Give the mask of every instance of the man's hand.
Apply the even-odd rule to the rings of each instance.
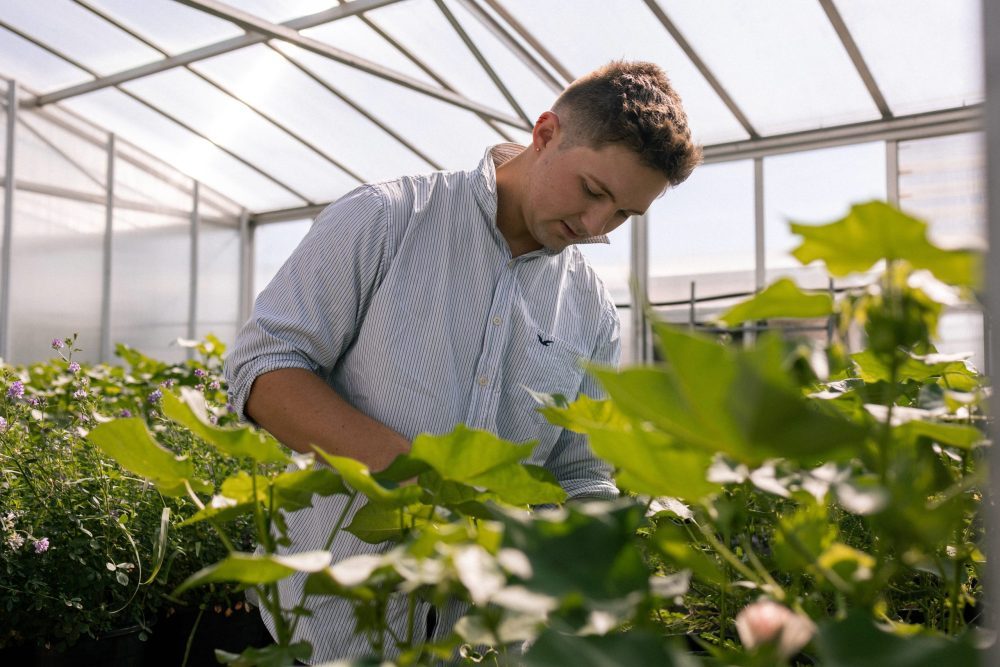
[[[289,368],[272,371],[259,376],[252,386],[245,408],[246,415],[267,430],[285,445],[298,452],[311,453],[313,444],[333,455],[353,458],[362,462],[374,471],[385,469],[398,455],[410,451],[410,442],[398,433],[354,408],[322,380],[307,369]]]

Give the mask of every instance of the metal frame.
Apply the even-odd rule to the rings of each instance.
[[[859,48],[832,0],[818,0],[857,71],[875,105],[878,109],[883,119],[892,119],[893,114],[864,59]]]
[[[4,197],[2,229],[0,263],[0,359],[9,359],[11,348],[9,318],[11,292],[11,270],[13,227],[13,213],[14,197],[16,193],[15,172],[16,127],[18,110],[17,97],[17,83],[12,79],[7,81],[6,102],[6,134],[4,182]]]
[[[631,293],[630,314],[632,326],[632,337],[633,363],[643,363],[651,359],[651,339],[646,304],[648,297],[649,270],[648,265],[648,214],[632,216],[630,257]]]
[[[114,189],[115,175],[116,136],[110,133],[107,146],[106,193],[105,203],[106,213],[102,262],[102,287],[99,362],[106,363],[110,361],[112,356],[111,343],[111,299],[113,236],[113,226],[115,203]]]
[[[189,285],[189,301],[187,335],[187,339],[195,339],[197,335],[198,301],[199,269],[199,244],[200,222],[199,212],[200,198],[199,193],[200,183],[195,180],[190,217],[190,262]],[[187,347],[186,351],[188,360],[193,358],[194,349]]]

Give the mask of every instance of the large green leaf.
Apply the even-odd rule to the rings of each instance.
[[[952,424],[919,420],[910,420],[896,427],[896,437],[912,442],[919,437],[926,437],[935,442],[945,445],[968,449],[985,439],[984,434],[978,429],[972,426],[961,424]]]
[[[344,529],[364,542],[375,544],[391,540],[398,541],[408,534],[412,529],[426,524],[430,519],[432,508],[415,502],[407,507],[369,502],[356,512],[351,523]]]
[[[176,596],[195,586],[216,582],[233,582],[250,585],[272,583],[297,572],[317,572],[329,566],[332,555],[326,551],[310,551],[288,555],[251,554],[239,552],[232,553],[222,560],[198,571],[185,580],[172,594]]]
[[[206,492],[211,490],[211,486],[195,478],[195,471],[192,463],[157,444],[142,418],[127,418],[114,420],[99,425],[90,431],[87,438],[126,469],[133,473],[151,481],[164,494],[170,496],[181,496],[186,494],[185,481],[196,491]]]
[[[565,667],[570,664],[576,667],[620,667],[625,666],[696,667],[703,663],[687,652],[670,648],[661,637],[647,631],[635,630],[622,634],[614,634],[603,636],[579,636],[564,634],[550,628],[541,634],[524,656],[523,663],[526,667]]]
[[[528,466],[515,463],[496,467],[472,478],[469,483],[475,487],[485,488],[497,499],[513,505],[561,504],[566,498],[566,494],[550,471],[537,466]]]
[[[833,313],[833,300],[829,293],[811,294],[802,291],[791,279],[783,278],[773,283],[764,290],[751,298],[735,305],[717,319],[725,325],[730,327],[751,320],[764,320],[774,318],[814,318],[825,317]]]
[[[977,384],[975,380],[977,374],[966,366],[964,362],[955,360],[935,361],[933,356],[922,358],[909,353],[896,370],[896,383],[911,380],[918,382],[924,382],[931,378],[938,377],[945,378],[948,384],[958,380],[958,388],[964,389],[969,383],[960,381],[960,379],[972,380],[973,387]],[[866,382],[870,383],[882,381],[888,383],[891,379],[891,368],[870,349],[851,355],[861,378]]]
[[[614,401],[606,399],[599,400],[582,393],[575,402],[562,407],[553,404],[546,404],[537,410],[552,424],[580,433],[588,433],[592,427],[606,428],[626,428],[629,423],[628,418],[621,413]]]
[[[165,415],[173,421],[188,428],[197,436],[225,454],[237,457],[247,457],[259,462],[278,463],[288,463],[290,459],[288,455],[274,438],[261,431],[256,431],[248,426],[224,428],[213,425],[208,419],[208,414],[203,395],[189,388],[181,388],[182,399],[169,392],[164,393],[162,400],[162,408]]]
[[[883,259],[908,261],[914,268],[930,270],[939,280],[952,285],[977,286],[981,270],[979,254],[969,251],[940,249],[928,240],[925,223],[902,212],[883,202],[873,201],[852,206],[847,216],[829,224],[818,226],[794,223],[790,226],[792,232],[803,236],[803,243],[791,252],[803,264],[822,259],[831,275],[840,276],[869,270],[874,264]]]
[[[960,640],[931,635],[900,636],[876,627],[871,618],[863,612],[853,611],[845,620],[824,622],[815,641],[821,664],[827,667],[943,667],[976,667],[987,664],[981,661],[982,656],[971,646],[972,637],[970,633]]]
[[[409,504],[417,500],[422,492],[418,486],[413,485],[386,487],[379,483],[372,475],[368,467],[354,459],[332,455],[316,447],[314,448],[328,464],[340,474],[344,481],[356,490],[364,495],[372,502],[393,507],[398,507]]]
[[[487,431],[472,429],[460,424],[451,433],[440,435],[420,434],[414,441],[410,454],[411,458],[425,462],[433,468],[445,479],[472,484],[474,479],[495,468],[512,464],[527,458],[537,443],[533,442],[518,444],[506,441]]]

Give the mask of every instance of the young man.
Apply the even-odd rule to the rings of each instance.
[[[490,148],[477,168],[466,172],[444,172],[361,186],[324,210],[304,240],[260,296],[226,363],[233,405],[294,450],[309,451],[313,443],[334,454],[356,458],[375,470],[387,466],[421,432],[447,433],[461,422],[514,441],[539,440],[530,463],[546,466],[572,498],[617,496],[608,466],[593,456],[583,436],[546,424],[529,392],[600,395],[599,386],[580,369],[579,360],[616,365],[620,354],[619,321],[611,297],[574,244],[600,242],[631,215],[642,214],[667,187],[683,182],[700,160],[700,150],[692,141],[681,102],[662,71],[654,64],[614,62],[574,82],[536,122],[529,147],[503,144]],[[312,615],[298,622],[297,638],[312,642],[315,662],[366,654],[367,638],[353,635],[354,620],[349,605],[334,599],[312,598]],[[343,508],[344,496],[318,499],[314,507],[291,514],[287,519],[296,552],[321,548]],[[332,545],[334,560],[377,549],[343,533]],[[283,601],[298,601],[303,578],[289,578],[280,584]],[[400,604],[389,608],[390,623],[402,627],[407,610]],[[436,636],[446,634],[454,620],[445,613]]]

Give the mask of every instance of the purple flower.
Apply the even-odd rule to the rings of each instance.
[[[122,418],[128,418],[132,416],[132,414],[130,410],[126,408],[122,409],[119,413],[119,417]]]
[[[80,371],[80,364],[76,362],[71,362],[68,367],[68,370],[73,373],[76,373]]]
[[[230,402],[227,402],[226,407],[227,412],[231,414],[235,414],[236,410],[235,406]]]
[[[217,380],[213,380],[213,381],[209,383],[208,387],[210,388],[208,389],[216,390],[220,389],[220,382]]]
[[[88,394],[85,389],[81,388],[73,393],[73,397],[78,400],[86,398]]]
[[[163,394],[158,388],[149,394],[148,399],[149,403],[155,403],[159,402],[162,398]]]
[[[205,387],[205,385],[200,383],[194,386],[194,388],[198,391],[204,391]]]
[[[41,403],[40,399],[36,397],[30,397],[27,402],[30,406],[34,407],[38,407]]]
[[[57,350],[62,349],[65,345],[63,340],[59,338],[54,338],[51,342],[52,349]]]
[[[8,398],[15,399],[19,399],[23,397],[24,393],[24,388],[23,383],[19,380],[15,380],[9,387],[7,393]]]
[[[6,419],[4,417],[0,417],[0,434],[1,434],[7,431],[8,427],[8,423]]]
[[[204,377],[206,374],[205,370],[199,369],[195,369],[193,374],[197,377]]]
[[[42,539],[34,541],[34,550],[36,554],[40,554],[46,552],[49,547],[49,539],[46,537],[40,538]]]
[[[217,416],[213,414],[209,414],[208,417],[209,421],[215,426],[218,422],[218,418]]]
[[[174,380],[172,379],[167,379],[160,383],[160,387],[161,386],[165,388],[171,388],[174,384]]]

